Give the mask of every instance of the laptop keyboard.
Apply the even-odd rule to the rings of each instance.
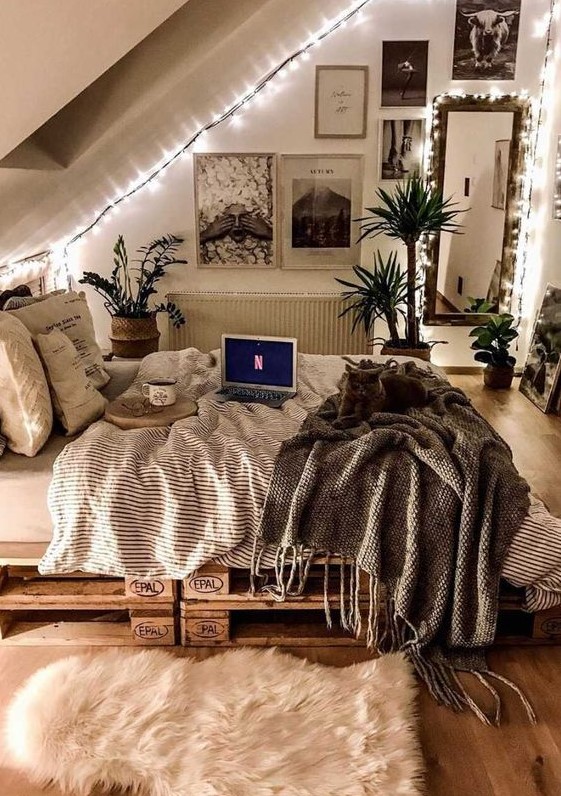
[[[286,393],[284,392],[265,390],[236,387],[227,387],[219,391],[223,394],[234,397],[242,398],[268,400],[273,401],[280,400],[286,397]]]

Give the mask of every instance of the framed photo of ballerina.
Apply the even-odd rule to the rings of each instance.
[[[424,124],[422,119],[382,119],[380,126],[380,161],[379,180],[398,180],[422,173],[424,138]]]
[[[382,49],[382,72],[381,107],[422,107],[426,105],[427,91],[428,52],[429,41],[384,41]]]

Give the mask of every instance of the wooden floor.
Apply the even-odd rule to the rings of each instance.
[[[471,714],[456,714],[435,704],[423,688],[420,693],[421,739],[427,767],[427,793],[431,796],[561,796],[561,646],[496,649],[490,656],[490,666],[519,684],[531,699],[539,719],[537,727],[530,727],[517,699],[506,692],[503,726],[499,729],[485,727]],[[554,513],[561,516],[561,418],[544,415],[514,389],[507,392],[492,392],[481,388],[481,376],[451,376],[453,383],[465,390],[478,408],[511,445],[518,468]],[[66,648],[0,648],[0,722],[3,708],[16,688],[37,668],[69,654]],[[293,649],[293,653],[330,665],[346,665],[365,656],[365,650],[325,649]],[[30,785],[15,772],[4,766],[0,748],[0,796],[37,796],[45,792]],[[195,657],[202,658],[212,653],[207,650],[198,650]],[[175,648],[174,655],[192,654],[185,649]],[[48,795],[59,796],[58,790],[49,789]],[[73,648],[72,652],[87,651]]]

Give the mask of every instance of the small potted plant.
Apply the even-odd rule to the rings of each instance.
[[[382,350],[383,354],[412,356],[429,360],[431,344],[420,340],[419,333],[420,320],[417,305],[417,294],[419,286],[419,265],[417,261],[417,245],[422,236],[441,232],[458,233],[460,226],[454,221],[463,210],[455,210],[451,198],[444,199],[440,191],[433,187],[429,181],[415,174],[403,184],[398,184],[392,195],[379,188],[376,195],[381,201],[379,206],[365,208],[372,216],[360,219],[362,232],[358,240],[383,234],[393,239],[401,240],[405,244],[407,252],[406,293],[405,299],[406,313],[406,324],[405,337],[390,341],[392,345],[385,345]]]
[[[112,353],[116,356],[127,358],[141,357],[158,350],[159,334],[155,315],[160,312],[167,312],[175,328],[185,324],[185,318],[177,306],[172,302],[149,305],[150,297],[157,292],[155,285],[165,274],[167,267],[188,261],[176,258],[175,254],[183,239],[172,235],[162,237],[139,249],[140,258],[136,259],[137,267],[130,267],[124,237],[120,234],[114,247],[114,266],[109,279],[94,272],[85,272],[79,282],[90,285],[103,297],[105,306],[111,316],[111,333]],[[133,279],[132,271],[138,274]]]
[[[507,389],[511,387],[514,374],[514,367],[516,360],[509,352],[510,345],[518,336],[518,331],[512,327],[514,320],[512,315],[506,313],[498,315],[492,315],[486,324],[473,328],[469,335],[476,338],[470,347],[476,352],[474,356],[474,360],[487,364],[484,373],[484,382],[487,387],[495,389]]]

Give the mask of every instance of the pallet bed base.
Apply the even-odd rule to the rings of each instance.
[[[12,565],[0,567],[0,645],[138,646],[173,646],[176,642],[176,603],[177,585],[173,580],[161,578],[116,578],[79,573],[57,576],[41,576],[36,567],[27,563],[22,566]]]
[[[365,632],[357,639],[339,625],[337,606],[339,600],[337,566],[330,580],[330,604],[334,619],[331,631],[327,626],[324,611],[324,559],[320,559],[311,568],[305,594],[280,602],[260,593],[253,595],[249,594],[249,571],[209,563],[181,582],[180,605],[180,621],[181,643],[185,646],[237,646],[244,645],[267,646],[365,646]],[[495,645],[561,645],[561,606],[533,613],[522,610],[523,595],[521,590],[506,586],[501,593],[497,634]],[[368,615],[368,575],[361,573],[360,603],[363,617]],[[331,561],[336,565],[341,560],[332,556]]]

